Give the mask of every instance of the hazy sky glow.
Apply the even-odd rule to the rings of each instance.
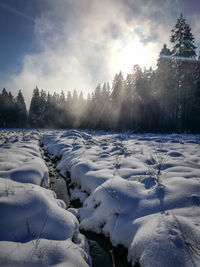
[[[143,67],[155,66],[159,51],[165,42],[169,43],[170,30],[175,24],[180,12],[183,12],[187,20],[192,25],[194,35],[198,33],[198,24],[200,20],[200,8],[199,0],[160,0],[75,0],[12,0],[6,1],[0,0],[1,22],[5,23],[0,27],[3,43],[0,47],[0,52],[3,60],[0,66],[0,86],[14,92],[21,88],[28,102],[33,89],[37,84],[40,89],[59,92],[76,89],[85,93],[93,90],[98,82],[111,81],[115,73],[121,70],[125,74],[131,71],[134,64],[139,64]],[[199,40],[195,39],[197,44]]]

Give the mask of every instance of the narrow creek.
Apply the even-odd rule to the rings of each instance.
[[[132,265],[127,262],[127,251],[123,246],[113,247],[112,245],[108,238],[107,238],[102,234],[97,234],[93,232],[89,231],[85,231],[80,229],[80,232],[87,238],[90,250],[90,254],[92,259],[92,263],[93,267],[131,267]],[[78,200],[70,202],[69,190],[70,182],[70,173],[68,173],[68,177],[66,179],[60,175],[56,168],[56,161],[51,160],[41,147],[41,153],[44,160],[49,170],[49,174],[51,186],[51,188],[56,194],[58,198],[63,200],[66,204],[67,208],[71,207],[78,208],[82,207],[82,204]],[[135,265],[135,267],[139,267],[139,265]]]

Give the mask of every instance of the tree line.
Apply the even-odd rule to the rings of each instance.
[[[8,93],[4,87],[0,95],[0,127],[17,127],[22,128],[26,127],[28,122],[28,118],[27,111],[23,95],[20,89],[16,98],[14,98],[10,91]]]
[[[121,72],[115,75],[111,88],[108,82],[97,86],[93,93],[84,98],[82,93],[78,94],[76,90],[72,93],[69,91],[65,97],[64,92],[51,94],[37,88],[34,88],[28,115],[23,96],[20,90],[16,98],[15,98],[4,89],[0,95],[0,127],[7,127],[61,128],[83,128],[113,130],[126,130],[160,132],[200,132],[200,62],[196,54],[195,40],[189,25],[181,14],[175,26],[171,31],[170,42],[172,47],[171,51],[165,43],[159,55],[156,70],[146,68],[142,69],[139,65],[135,65],[132,72],[124,78]]]

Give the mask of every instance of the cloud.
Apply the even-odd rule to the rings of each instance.
[[[6,83],[6,87],[10,90],[11,88],[22,89],[28,103],[33,89],[37,84],[40,89],[44,89],[51,92],[64,90],[64,91],[76,89],[80,92],[82,90],[85,94],[92,91],[98,82],[111,81],[115,73],[121,70],[127,72],[131,67],[131,55],[133,59],[132,66],[139,62],[134,61],[135,56],[130,54],[128,68],[124,65],[120,65],[119,55],[123,56],[123,49],[133,43],[135,51],[138,47],[146,49],[144,53],[148,58],[148,65],[155,65],[156,58],[162,45],[169,40],[169,31],[178,12],[178,1],[170,0],[163,1],[151,0],[81,0],[45,0],[49,6],[43,12],[41,16],[36,19],[35,24],[35,36],[41,48],[40,52],[36,54],[27,54],[23,59],[21,72],[17,74],[10,76]],[[141,58],[143,53],[140,48]],[[138,54],[138,50],[133,52]]]

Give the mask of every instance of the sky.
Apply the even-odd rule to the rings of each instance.
[[[121,70],[126,78],[126,73],[131,73],[133,66],[138,63],[141,67],[156,67],[156,63],[160,50],[165,42],[169,45],[170,31],[175,24],[181,12],[191,26],[196,42],[196,46],[200,48],[200,34],[199,30],[200,12],[200,0],[194,0],[69,0],[0,0],[0,89],[5,88],[16,95],[20,88],[25,96],[27,104],[29,104],[33,89],[37,86],[51,93],[64,91],[67,95],[67,91],[76,89],[79,93],[83,91],[84,95],[94,90],[97,84],[112,80],[115,74]]]

